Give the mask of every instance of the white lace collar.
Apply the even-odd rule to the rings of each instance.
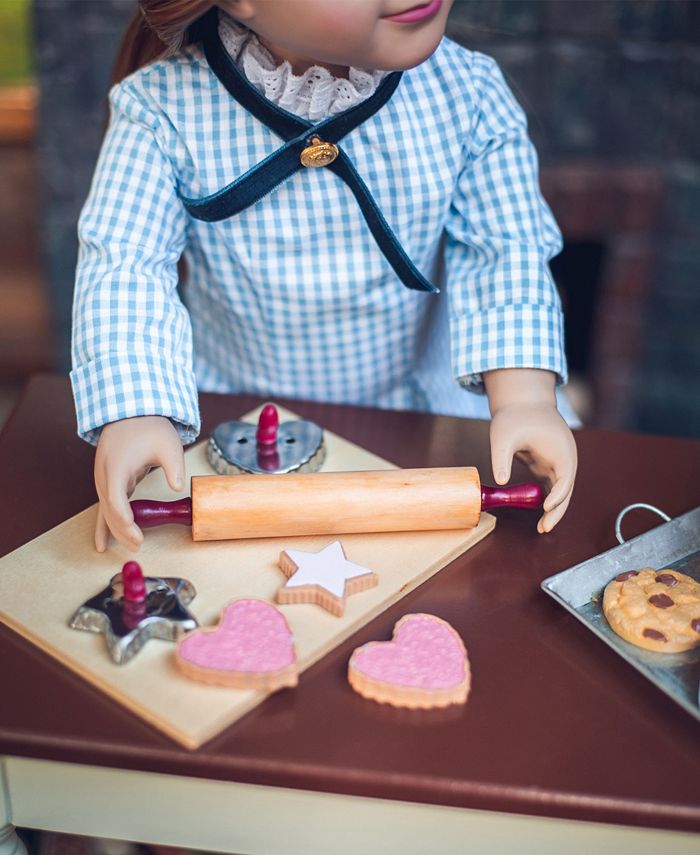
[[[311,121],[317,121],[355,106],[374,93],[387,72],[379,70],[369,71],[353,68],[349,68],[349,79],[335,77],[326,68],[315,66],[306,71],[300,76],[294,74],[288,60],[279,65],[270,53],[259,41],[255,34],[226,14],[220,11],[219,20],[219,35],[226,50],[238,64],[249,81],[269,100],[286,110]]]

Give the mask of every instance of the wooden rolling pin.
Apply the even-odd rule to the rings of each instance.
[[[191,498],[168,502],[137,500],[131,502],[135,522],[142,528],[171,523],[191,525],[194,541],[309,535],[396,531],[412,531],[471,528],[478,524],[481,511],[495,507],[535,508],[541,505],[544,495],[542,487],[535,483],[496,488],[481,487],[477,469],[473,467],[439,468],[292,474],[265,476],[256,474],[197,476],[191,479]]]

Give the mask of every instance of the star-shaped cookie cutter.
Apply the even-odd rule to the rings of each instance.
[[[150,638],[175,641],[185,632],[197,628],[198,623],[186,608],[196,595],[195,587],[186,579],[175,577],[144,577],[140,567],[136,562],[130,561],[125,564],[121,572],[112,578],[109,585],[78,608],[68,624],[71,628],[104,634],[110,655],[114,662],[121,665],[131,660]]]

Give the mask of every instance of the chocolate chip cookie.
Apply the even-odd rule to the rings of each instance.
[[[651,568],[622,572],[607,584],[604,592],[603,611],[612,629],[626,641],[651,651],[673,653],[687,651],[700,645],[700,583],[686,575],[671,569],[656,571]]]

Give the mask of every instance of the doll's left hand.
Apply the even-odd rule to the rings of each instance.
[[[537,477],[545,481],[549,491],[543,506],[544,512],[536,527],[541,534],[550,531],[563,516],[568,506],[573,489],[577,466],[577,448],[571,431],[557,409],[553,394],[538,395],[539,383],[546,382],[547,375],[553,378],[548,372],[513,368],[517,378],[517,394],[510,394],[507,376],[505,387],[498,377],[498,383],[486,380],[492,412],[490,435],[492,467],[496,484],[506,484],[510,477],[513,455],[524,462]],[[531,394],[521,395],[528,387],[530,379],[534,385],[530,386]],[[502,372],[489,372],[496,376]]]
[[[550,531],[564,515],[571,497],[577,465],[577,452],[571,431],[554,406],[543,404],[516,405],[498,411],[492,418],[490,434],[492,465],[496,484],[506,484],[510,478],[512,459],[514,455],[528,466],[535,476],[545,481],[549,490],[543,506],[544,513],[538,522],[537,529],[541,534]]]

